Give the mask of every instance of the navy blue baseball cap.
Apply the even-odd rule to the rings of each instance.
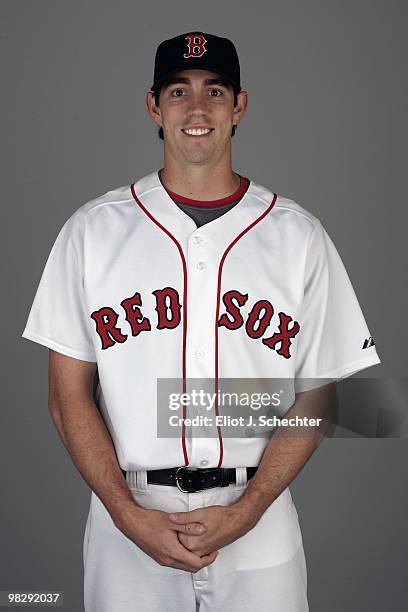
[[[153,83],[151,90],[156,93],[164,82],[173,74],[182,70],[201,69],[212,71],[217,73],[241,92],[240,75],[240,68],[238,56],[235,46],[229,39],[198,31],[192,31],[161,42],[156,50]]]

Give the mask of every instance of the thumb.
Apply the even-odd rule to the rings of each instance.
[[[191,522],[189,523],[179,523],[170,525],[170,529],[171,529],[177,532],[182,533],[189,535],[202,535],[207,531],[207,527],[201,523]]]
[[[197,522],[199,519],[200,513],[198,508],[197,510],[193,510],[189,512],[182,512],[170,513],[168,516],[171,521],[177,524]]]

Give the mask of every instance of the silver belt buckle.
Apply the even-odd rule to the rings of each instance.
[[[196,489],[191,490],[189,489],[184,489],[182,486],[181,481],[180,483],[181,478],[180,474],[181,470],[186,470],[195,471],[198,469],[196,468],[190,468],[187,466],[180,466],[176,471],[175,476],[176,484],[178,488],[181,492],[191,493],[192,492],[196,492]]]

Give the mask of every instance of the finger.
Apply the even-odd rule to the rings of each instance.
[[[213,549],[209,547],[207,543],[203,542],[201,538],[194,537],[190,537],[180,533],[178,536],[179,540],[182,544],[184,546],[189,550],[200,557],[203,557],[207,555],[211,552],[213,552]]]
[[[169,564],[169,566],[174,568],[183,570],[191,573],[195,573],[204,567],[209,565],[214,562],[217,556],[219,551],[214,551],[204,556],[200,557],[200,563],[193,566],[184,563],[174,559]]]
[[[187,565],[175,561],[170,563],[169,563],[168,567],[172,567],[173,568],[182,570],[191,573],[195,573],[201,569],[203,568],[196,569],[198,568],[194,567],[191,567]]]
[[[172,562],[167,566],[173,568],[182,570],[190,573],[194,573],[197,571],[196,569],[177,562]]]
[[[170,527],[173,530],[177,532],[186,534],[191,535],[202,535],[207,531],[207,527],[201,523],[183,523],[181,524],[171,524]]]
[[[181,543],[178,539],[172,551],[171,555],[173,559],[176,563],[180,563],[193,569],[189,571],[197,571],[212,562],[213,558],[208,555],[202,557],[192,552],[181,544]]]
[[[182,569],[189,572],[194,573],[213,563],[218,555],[218,550],[206,555],[207,556],[200,557],[201,561],[200,566],[190,566],[180,563],[176,561],[172,565],[172,567]]]
[[[218,555],[219,551],[214,551],[212,552],[200,557],[201,559],[205,564],[203,567],[207,566],[214,562]]]
[[[200,556],[198,552],[199,550],[203,550],[203,543],[201,538],[195,537],[191,537],[183,533],[178,533],[178,538],[184,547],[191,551]]]

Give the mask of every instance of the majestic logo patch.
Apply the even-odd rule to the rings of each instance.
[[[195,34],[193,35],[189,35],[184,38],[188,41],[188,52],[182,55],[184,58],[197,57],[201,57],[208,50],[204,47],[207,41],[201,34]]]
[[[362,349],[366,349],[367,348],[375,345],[375,343],[372,337],[366,338],[363,344]]]
[[[262,344],[273,350],[279,355],[287,359],[291,358],[290,349],[292,341],[301,329],[299,323],[283,312],[278,313],[278,320],[275,325],[275,331],[267,337],[267,330],[270,326],[275,311],[273,305],[266,299],[259,300],[255,303],[244,321],[240,308],[245,305],[248,299],[248,294],[243,294],[236,290],[225,292],[222,299],[226,311],[218,318],[217,327],[224,327],[228,330],[236,330],[244,326],[246,334],[249,338],[256,340],[261,339]],[[166,287],[152,292],[155,300],[155,309],[157,313],[157,320],[156,329],[162,330],[177,328],[181,322],[181,311],[182,307],[177,290],[171,287]],[[119,315],[111,306],[104,306],[90,314],[96,325],[96,331],[101,340],[102,350],[106,350],[116,344],[125,342],[129,337],[117,325]],[[120,304],[124,312],[126,320],[132,336],[136,337],[143,332],[151,331],[152,325],[150,321],[141,311],[142,299],[139,292],[135,292],[133,296],[123,299]]]

